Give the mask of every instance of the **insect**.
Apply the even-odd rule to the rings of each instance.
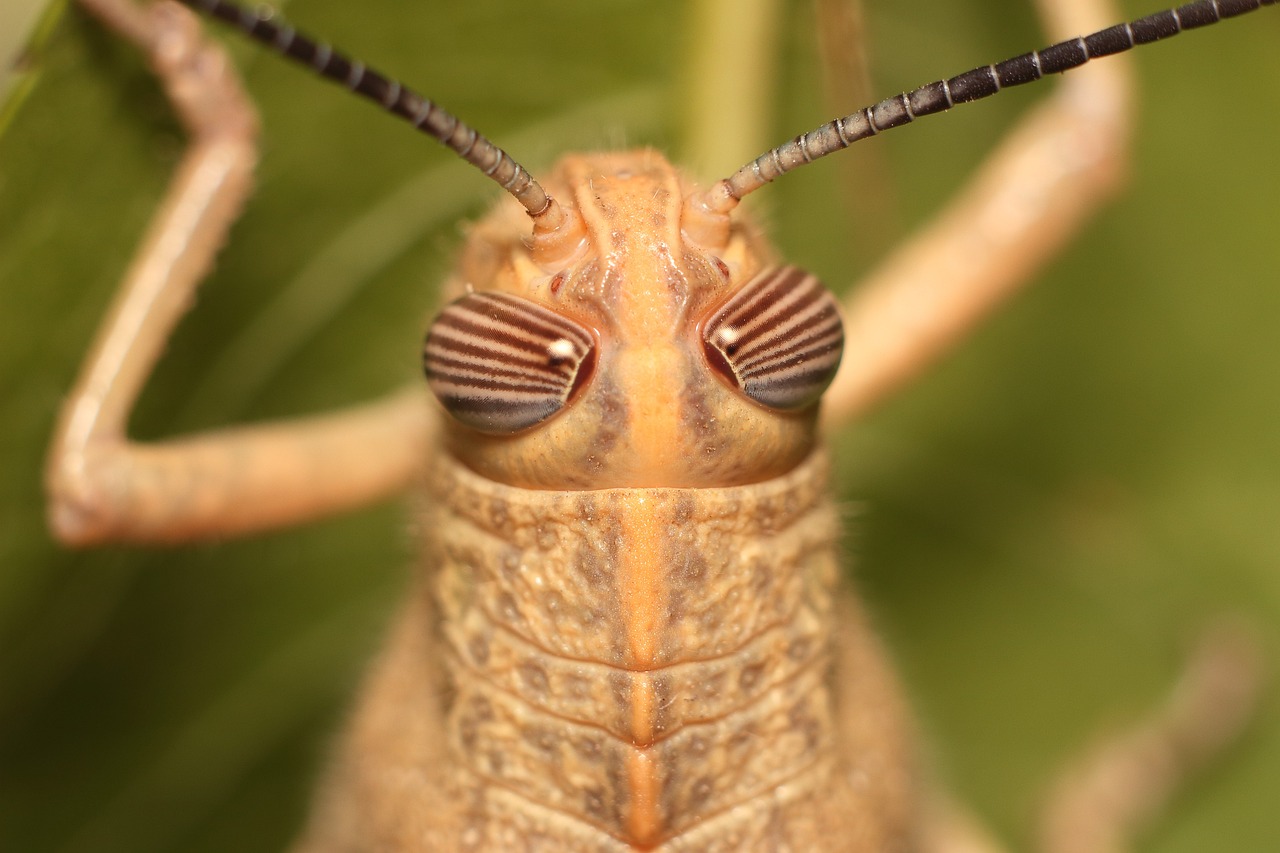
[[[209,567],[205,567],[209,570],[216,570],[216,567],[210,566]],[[914,82],[914,78],[912,78],[912,80],[906,85],[910,85],[910,82]],[[949,69],[944,69],[942,73],[944,73]],[[796,178],[799,178],[799,175],[797,175]],[[959,67],[964,67],[963,65]],[[1013,51],[1008,51],[1011,52]]]

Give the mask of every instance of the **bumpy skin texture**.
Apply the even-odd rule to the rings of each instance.
[[[707,369],[695,325],[768,262],[768,251],[749,230],[738,230],[717,259],[684,238],[678,221],[686,186],[661,156],[641,153],[566,159],[552,190],[580,212],[588,239],[562,271],[544,270],[525,251],[522,222],[504,209],[474,230],[453,287],[512,292],[542,303],[595,330],[600,342],[598,373],[580,399],[558,417],[515,437],[482,436],[456,425],[447,455],[430,472],[422,521],[426,551],[420,581],[367,685],[306,851],[878,851],[912,850],[919,817],[902,701],[861,615],[838,597],[837,514],[826,495],[826,456],[814,446],[815,411],[779,414],[752,403]]]
[[[540,492],[497,485],[445,459],[432,476],[434,501],[422,518],[430,537],[428,582],[415,593],[367,687],[332,792],[319,803],[316,850],[662,851],[878,851],[909,850],[915,807],[903,708],[874,641],[851,604],[834,607],[836,514],[825,495],[825,455],[817,453],[789,475],[752,486],[718,489],[628,489]]]

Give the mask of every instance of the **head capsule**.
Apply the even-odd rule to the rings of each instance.
[[[529,247],[527,217],[507,203],[473,229],[449,287],[462,298],[445,310],[428,335],[427,373],[444,406],[455,414],[449,433],[450,452],[475,471],[501,482],[530,488],[711,487],[757,482],[784,473],[804,458],[815,444],[816,400],[835,371],[842,340],[835,302],[812,276],[774,264],[772,250],[753,228],[735,219],[720,244],[710,250],[683,232],[682,217],[692,186],[659,154],[649,151],[564,158],[547,185],[581,220],[585,237],[575,252],[550,269]],[[477,372],[469,391],[459,394],[457,378]]]

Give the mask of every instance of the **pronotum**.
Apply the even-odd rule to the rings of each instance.
[[[966,67],[989,58],[993,55],[1001,56],[1015,52],[1025,46],[1027,41],[1026,37],[1017,40],[1008,42],[1010,48],[999,50],[992,54],[990,50],[985,50],[981,53],[975,56],[969,56],[956,62],[950,62],[935,68],[931,65],[928,70],[938,72],[934,74],[929,73],[909,72],[902,72],[902,77],[901,81],[894,81],[895,85],[889,86],[888,89],[894,89],[912,85],[916,82],[940,74],[950,73],[956,69]],[[163,764],[166,757],[181,750],[174,746],[175,743],[181,745],[181,737],[182,731],[174,732],[171,731],[163,742],[169,745],[168,749],[157,746],[150,751],[150,755],[145,757],[139,761],[137,765],[131,765],[137,768],[134,773],[126,775],[126,779],[135,781],[141,778],[145,785],[149,773],[153,785],[158,773],[163,780]],[[104,808],[94,813],[104,822],[100,822],[96,828],[102,829],[104,826],[109,829],[114,825],[111,822],[112,809],[115,809],[115,820],[119,821],[124,820],[119,816],[122,814],[128,815],[127,810],[130,804],[128,798],[130,793],[129,786],[126,786],[125,794],[121,798],[125,804],[121,806],[118,801],[110,803]],[[1152,302],[1158,304],[1161,298],[1168,296],[1168,286],[1166,282],[1160,281],[1155,285],[1145,288],[1141,294],[1143,304],[1147,306],[1147,310],[1154,310],[1149,307]],[[1168,559],[1153,560],[1150,571],[1155,572],[1159,570],[1161,574],[1154,580],[1149,582],[1154,586],[1170,582],[1163,577],[1166,572],[1172,575],[1173,569],[1165,565],[1168,561],[1173,560],[1179,563],[1178,567],[1179,571],[1183,568],[1180,561],[1176,556],[1162,555]],[[1083,720],[1078,723],[1078,729],[1074,736],[1069,732],[1065,733],[1058,745],[1059,751],[1065,751],[1070,743],[1080,740],[1082,734],[1087,732],[1091,727],[1088,720]],[[1158,685],[1168,677],[1168,669],[1170,665],[1166,661],[1166,671],[1163,678],[1158,678],[1153,675],[1149,681],[1150,689],[1136,694],[1129,704],[1136,705],[1142,697],[1148,698],[1159,692]],[[1097,699],[1096,705],[1090,705],[1091,713],[1090,720],[1098,718],[1102,714],[1104,709],[1114,707],[1114,703],[1106,695],[1099,695]],[[203,559],[204,564],[200,568],[200,574],[207,574],[222,570],[218,559],[205,556]],[[901,134],[930,133],[936,133],[940,135],[932,138],[935,140],[935,144],[950,144],[945,142],[936,142],[938,140],[945,140],[948,138],[940,136],[945,131],[935,127],[931,130],[926,130],[928,125],[924,124],[910,132],[900,132]],[[1110,325],[1115,325],[1121,322],[1113,317],[1113,315],[1109,314],[1110,307],[1107,308],[1098,309],[1095,318],[1100,322],[1104,322]],[[1050,760],[1046,758],[1042,767],[1039,773],[1035,774],[1030,771],[1026,771],[1025,777],[1027,780],[1034,779],[1042,779],[1047,775],[1052,764]],[[193,570],[190,575],[186,574],[179,575],[178,577],[164,582],[173,584],[175,588],[178,588],[178,580],[181,579],[184,583],[189,582],[197,584],[201,582],[199,578]],[[1015,385],[1013,379],[1008,379],[1001,382],[998,387],[1002,390],[1007,390],[1011,393],[1030,393]],[[891,601],[894,590],[894,581],[887,577],[882,577],[880,585],[885,594],[889,595]],[[870,437],[868,438],[864,435],[864,441],[871,441],[873,448],[883,451],[885,449],[883,443],[875,443],[877,434],[881,432],[880,428],[875,428],[869,432]],[[166,632],[164,635],[152,637],[152,642],[161,645],[169,641],[170,637],[175,635],[180,638],[182,636],[181,631],[176,631],[172,632]],[[183,774],[182,779],[183,779],[182,790],[208,790],[207,788],[201,789],[199,782],[193,782]],[[1097,519],[1092,517],[1087,513],[1083,520],[1076,518],[1068,513],[1066,520],[1075,523],[1082,523],[1087,526],[1090,522],[1097,523]],[[1193,43],[1167,47],[1159,49],[1165,51],[1175,51],[1180,50],[1194,53],[1195,49],[1192,45]],[[938,594],[922,588],[913,590],[917,597],[926,597],[926,607],[928,600],[940,600],[932,597]],[[1121,287],[1112,281],[1108,281],[1105,287],[1105,291],[1107,295],[1113,297]],[[1182,171],[1191,174],[1181,174],[1178,176],[1180,180],[1194,180],[1196,169],[1183,169]],[[202,301],[211,302],[216,298],[212,295],[213,287],[206,287],[202,295]],[[1086,497],[1082,498],[1078,496],[1074,496],[1074,500],[1087,502],[1091,498],[1087,497],[1090,484],[1087,480],[1086,482],[1077,486],[1086,490]],[[923,568],[917,568],[910,565],[914,561],[908,560],[907,562],[908,568],[899,570],[904,571],[911,571],[916,578],[921,577],[917,573],[923,571]],[[1225,284],[1218,282],[1214,282],[1214,289],[1217,293],[1211,294],[1216,300],[1221,300],[1221,289]],[[1077,648],[1076,651],[1082,654],[1086,654],[1090,648],[1096,650],[1099,645],[1106,645],[1105,641],[1098,641],[1097,645],[1086,646],[1082,649]],[[117,253],[122,254],[126,252],[130,240],[126,237],[120,237],[122,247],[117,250]],[[1264,507],[1268,505],[1264,495],[1254,502],[1259,505],[1253,507],[1254,513],[1259,512],[1259,507]],[[874,481],[878,478],[878,473],[874,467],[868,465],[864,470],[870,469],[870,474],[863,475]],[[1094,380],[1105,381],[1107,377],[1105,375],[1100,377],[1094,376],[1085,376],[1080,379],[1081,383]],[[1016,424],[1020,424],[1033,419],[1034,415],[1025,415],[1020,418],[1015,418],[1012,422]],[[1249,26],[1264,28],[1268,25],[1262,22],[1266,19],[1261,19],[1258,21],[1250,21]],[[1257,193],[1258,195],[1266,197],[1265,189],[1251,186],[1251,191]],[[1140,245],[1140,241],[1131,241],[1124,247],[1131,252],[1135,251],[1135,243]],[[1240,370],[1239,362],[1244,360],[1243,356],[1239,356],[1234,360],[1233,367],[1236,371]],[[1059,283],[1059,289],[1064,289],[1068,287],[1080,287],[1080,283],[1075,283],[1068,285]],[[1091,415],[1086,421],[1091,422],[1097,419],[1105,419],[1104,415]],[[1062,341],[1069,336],[1064,334],[1059,334],[1052,339],[1056,342]],[[955,443],[960,444],[959,451],[968,450],[963,441],[952,439]],[[305,567],[297,566],[297,574],[290,577],[295,577],[305,574]],[[277,129],[277,125],[283,124],[283,120],[277,120],[272,123],[272,130],[273,134]],[[1114,495],[1109,496],[1104,494],[1101,498],[1096,498],[1096,500],[1117,500]],[[1061,663],[1054,670],[1054,664],[1051,662],[1045,666],[1055,672],[1061,669]],[[1118,590],[1112,589],[1113,592],[1132,592],[1132,588],[1122,587]],[[945,617],[948,620],[958,620],[962,618],[959,614],[953,616],[949,614]],[[823,276],[829,280],[833,280],[836,275],[824,271]],[[1024,381],[1031,379],[1036,379],[1039,377],[1030,377],[1025,374],[1023,374],[1018,377]],[[783,188],[787,185],[784,181],[777,189],[780,195],[785,192]],[[931,629],[941,634],[946,634],[944,629],[936,626]],[[831,228],[831,225],[824,223],[819,223],[815,228]],[[1225,169],[1221,165],[1213,167],[1215,174]],[[893,419],[893,412],[886,416],[891,419],[885,423],[891,425],[894,423]],[[873,535],[874,525],[868,524],[868,535]],[[1198,230],[1206,226],[1200,222],[1193,222]],[[1214,37],[1225,40],[1229,36],[1220,33]],[[1075,332],[1073,336],[1077,336],[1089,334],[1088,330],[1081,332]],[[931,608],[930,612],[936,617],[939,614],[937,608]],[[1125,415],[1123,414],[1118,414],[1115,419],[1123,422]],[[1137,300],[1139,296],[1131,296],[1125,292],[1125,297],[1133,300]],[[1258,336],[1252,336],[1258,341],[1264,340],[1261,331]],[[1091,657],[1088,662],[1088,668],[1092,668],[1095,662]],[[954,117],[954,121],[963,121],[961,113]],[[995,643],[990,647],[994,650],[999,649],[1001,644]],[[180,814],[171,818],[176,822],[183,818]],[[1202,110],[1197,113],[1197,117],[1207,115],[1206,111]],[[1127,631],[1118,631],[1118,636],[1123,637],[1127,635]],[[995,734],[987,735],[993,740],[1001,740]],[[1252,217],[1245,216],[1244,218],[1249,219],[1258,220],[1260,216],[1256,215]],[[1261,85],[1265,85],[1268,79],[1275,79],[1273,78],[1267,78],[1263,74],[1263,80]],[[793,121],[787,127],[788,132],[793,127],[797,126]],[[1106,661],[1097,661],[1097,663],[1105,667],[1109,663]],[[313,370],[317,369],[317,365],[313,363],[309,365],[309,369]],[[1159,659],[1157,650],[1148,652]],[[951,621],[951,624],[959,626],[964,624],[961,622]],[[1131,624],[1128,630],[1136,632],[1137,628]],[[929,408],[928,404],[917,404],[924,406],[927,415]],[[1079,567],[1078,572],[1085,573],[1088,569]],[[145,830],[138,830],[141,837],[145,837]],[[806,124],[802,122],[798,126],[807,126],[814,122],[811,121]],[[246,236],[253,240],[252,235],[246,235],[238,234],[237,237]],[[865,565],[867,561],[868,557],[863,557],[861,562]],[[1072,582],[1084,583],[1078,579],[1073,577]],[[1091,531],[1096,536],[1101,534],[1095,529]],[[103,274],[106,279],[110,279],[115,276]],[[1264,452],[1267,448],[1264,441],[1261,448]],[[246,226],[242,225],[240,231],[249,230]],[[1137,12],[1146,11],[1141,9],[1129,10],[1130,11]],[[949,464],[952,465],[958,464],[953,460],[949,460]],[[1138,580],[1130,579],[1130,583],[1137,584]],[[873,505],[873,520],[877,517]],[[926,470],[927,466],[920,465],[920,470]],[[948,397],[945,392],[941,395],[944,400]],[[1003,405],[1008,401],[1001,399],[999,402]],[[138,802],[136,792],[135,795],[134,806]],[[953,493],[951,497],[955,498],[962,497]],[[1040,40],[1033,39],[1031,43],[1039,43]],[[966,396],[960,392],[953,392],[960,396]],[[779,215],[778,219],[783,220],[785,215]],[[1004,702],[1010,701],[1005,697],[1001,697]],[[1216,146],[1218,138],[1215,134],[1214,138]],[[911,145],[916,143],[905,142],[902,144]],[[795,175],[793,179],[800,179],[800,175]],[[1241,300],[1235,300],[1237,306],[1239,306]],[[964,600],[967,602],[970,600],[967,594]],[[1044,345],[1043,339],[1036,344]],[[966,701],[974,701],[961,699],[961,705]],[[1207,34],[1198,37],[1202,39],[1206,38]],[[1249,319],[1248,318],[1236,318],[1242,321]],[[1135,449],[1130,442],[1130,451]],[[281,545],[277,546],[283,550],[286,546]],[[164,821],[159,821],[163,830]],[[1262,395],[1258,395],[1258,399],[1265,399]],[[1211,149],[1214,152],[1221,150],[1216,148]],[[1228,299],[1225,303],[1229,304],[1233,301]],[[169,557],[166,561],[171,561],[175,558]],[[1024,571],[1027,570],[1025,566],[1019,568]],[[955,642],[953,636],[948,642]],[[162,769],[158,771],[155,769],[158,765]],[[1049,387],[1053,386],[1053,382],[1048,382]],[[580,147],[586,147],[591,143],[587,143]],[[1245,267],[1247,277],[1249,267]],[[194,558],[198,561],[202,558],[198,556]],[[1156,645],[1156,650],[1164,647]],[[1232,254],[1240,255],[1239,250]],[[796,259],[789,251],[792,260]],[[1237,203],[1236,209],[1239,213],[1239,206]],[[1031,345],[1027,345],[1027,350],[1031,349]],[[162,107],[157,107],[157,111],[162,110]],[[1242,118],[1241,121],[1247,121],[1247,118]],[[919,167],[913,164],[912,169]],[[1237,38],[1243,38],[1243,36],[1236,35]],[[177,354],[181,359],[181,351]],[[1169,617],[1171,625],[1173,617]],[[844,156],[854,156],[852,153]],[[1227,156],[1222,159],[1232,159]],[[1259,274],[1255,271],[1254,275],[1255,277]],[[1167,349],[1173,349],[1172,344]],[[958,510],[963,511],[963,507],[958,508]],[[179,626],[175,625],[170,627],[178,628]],[[1079,509],[1078,503],[1074,508]],[[1126,606],[1131,602],[1125,601]],[[1267,32],[1274,32],[1273,28]],[[1171,64],[1178,64],[1175,60]],[[935,123],[939,121],[948,121],[938,119]],[[224,258],[223,263],[225,267],[226,262]],[[1033,373],[1029,369],[1026,373]],[[872,542],[872,547],[874,547],[874,538]],[[1145,623],[1139,622],[1136,624],[1140,625]],[[1001,359],[992,359],[999,362]],[[928,546],[919,546],[926,549]],[[154,584],[162,581],[153,581]],[[1249,257],[1256,257],[1256,255],[1250,255]],[[1141,614],[1141,608],[1139,604],[1139,611]],[[967,517],[972,521],[972,516]],[[369,121],[369,125],[375,124]],[[1264,311],[1258,311],[1259,315]],[[1238,371],[1235,375],[1241,375]],[[1128,416],[1132,417],[1132,411]],[[911,476],[909,470],[907,476]],[[915,557],[919,557],[918,551]],[[192,845],[184,845],[189,848]],[[1246,339],[1251,336],[1245,335]],[[305,407],[300,404],[299,408]],[[1210,558],[1205,555],[1204,559]],[[1192,220],[1181,220],[1187,222]],[[166,429],[163,431],[167,432],[170,430]],[[1088,272],[1081,275],[1088,275]],[[260,284],[259,287],[266,287]],[[1070,494],[1066,497],[1073,497]],[[1238,30],[1241,25],[1237,25]],[[957,524],[962,523],[957,520]],[[934,522],[935,527],[938,522]],[[1107,533],[1105,529],[1102,533]],[[1068,542],[1073,541],[1068,538]],[[1145,586],[1141,588],[1145,591]],[[192,776],[199,775],[193,773]],[[125,819],[124,823],[129,823]],[[1086,533],[1091,532],[1087,529]],[[994,662],[998,665],[999,661]],[[961,750],[965,749],[962,745]],[[904,630],[900,633],[906,633]],[[778,224],[786,224],[782,222]],[[319,366],[323,368],[323,364]],[[65,381],[61,384],[65,385]],[[933,411],[937,411],[936,407]],[[964,496],[966,500],[968,496]],[[102,815],[106,815],[105,819]],[[136,845],[133,849],[137,849]],[[963,371],[963,364],[961,368]],[[1192,569],[1197,568],[1193,566]]]

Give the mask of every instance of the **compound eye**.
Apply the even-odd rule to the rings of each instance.
[[[800,410],[816,402],[833,379],[840,362],[843,345],[843,330],[835,299],[815,276],[792,266],[765,269],[745,285],[703,324],[701,333],[708,362],[747,397],[768,408],[785,411]]]
[[[424,346],[424,367],[429,387],[451,415],[467,426],[488,434],[514,434],[544,421],[563,409],[587,383],[595,365],[596,341],[590,330],[532,301],[504,293],[472,293],[446,306],[430,327]]]

